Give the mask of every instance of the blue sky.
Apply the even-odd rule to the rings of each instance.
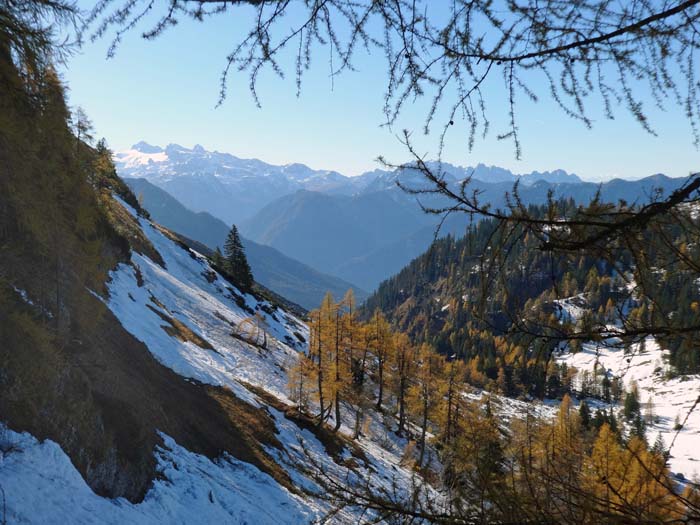
[[[386,73],[384,56],[358,52],[355,62],[358,71],[344,73],[330,82],[327,50],[317,52],[313,66],[304,78],[301,96],[297,98],[291,60],[287,78],[281,80],[268,72],[260,77],[258,89],[263,108],[257,108],[249,92],[247,75],[235,74],[230,78],[228,96],[223,105],[217,107],[219,80],[226,54],[232,49],[245,25],[248,10],[238,11],[201,23],[185,21],[153,41],[142,41],[137,30],[126,35],[114,58],[106,59],[109,39],[88,43],[69,61],[62,74],[68,85],[71,105],[83,106],[94,123],[97,136],[104,136],[114,150],[124,149],[141,139],[160,146],[172,142],[187,146],[199,145],[245,157],[254,157],[275,164],[302,162],[314,168],[334,169],[350,176],[379,167],[375,157],[382,155],[397,163],[409,159],[397,136],[404,127],[413,130],[419,151],[435,156],[438,128],[427,138],[420,133],[429,101],[421,100],[408,106],[393,130],[381,126]],[[624,109],[618,109],[614,122],[603,119],[592,100],[593,130],[564,116],[545,95],[538,104],[521,99],[518,106],[523,156],[516,161],[512,142],[497,140],[496,135],[505,129],[506,117],[501,76],[494,75],[489,84],[492,129],[486,140],[478,140],[472,152],[467,150],[466,127],[459,121],[453,126],[443,159],[459,165],[494,164],[519,172],[563,168],[589,180],[607,180],[614,177],[637,178],[660,172],[680,177],[700,168],[700,153],[693,145],[689,125],[681,110],[672,106],[664,113],[650,107],[649,114],[658,137],[647,134]]]

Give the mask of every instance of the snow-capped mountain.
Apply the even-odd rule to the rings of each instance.
[[[535,171],[521,174],[517,174],[507,169],[496,166],[490,166],[480,163],[475,166],[464,167],[448,163],[426,162],[427,166],[435,173],[440,173],[448,184],[458,182],[468,178],[482,183],[498,185],[505,183],[511,185],[517,182],[522,186],[530,186],[541,181],[550,184],[558,184],[565,183],[576,184],[584,182],[576,175],[561,169],[541,172]],[[408,187],[419,188],[425,185],[425,180],[422,174],[417,170],[408,169],[401,171],[374,170],[361,175],[366,178],[362,191],[378,191],[396,188],[396,180]]]
[[[130,149],[115,154],[114,161],[121,177],[144,178],[167,191],[186,206],[196,212],[206,211],[228,223],[237,223],[251,216],[271,201],[302,189],[337,194],[350,194],[356,191],[355,181],[336,172],[325,170],[314,170],[302,164],[291,164],[280,166],[271,165],[256,159],[243,159],[227,153],[211,152],[198,145],[190,149],[172,143],[164,148],[139,142]]]
[[[400,175],[402,182],[420,184],[422,177],[418,172],[376,169],[355,177],[349,177],[333,170],[316,170],[299,163],[277,166],[255,159],[242,159],[231,154],[207,150],[199,144],[190,149],[172,143],[163,148],[141,141],[126,150],[115,154],[114,160],[121,177],[144,178],[168,192],[193,211],[206,211],[228,223],[239,223],[249,218],[276,199],[304,190],[335,195],[351,195],[397,189],[395,182]],[[448,180],[455,181],[470,177],[485,183],[519,182],[526,186],[541,180],[551,183],[581,183],[579,178],[562,170],[516,174],[504,168],[479,164],[474,167],[463,167],[445,163],[430,163],[431,167],[444,171]]]
[[[404,193],[396,185],[397,178],[408,187],[426,187],[423,175],[415,170],[372,170],[353,178],[332,170],[315,170],[299,163],[277,166],[255,159],[244,159],[230,154],[207,150],[198,144],[191,149],[175,144],[162,147],[140,142],[113,156],[119,175],[125,178],[142,178],[164,190],[192,211],[208,213],[228,224],[234,223],[253,241],[273,247],[320,272],[329,274],[370,290],[428,247],[437,219],[424,214],[413,196]],[[495,207],[502,204],[504,194],[519,180],[523,188],[532,189],[539,184],[551,185],[564,183],[575,190],[584,183],[576,176],[562,170],[516,174],[504,168],[479,164],[472,168],[431,162],[430,167],[443,173],[447,182],[454,184],[470,176]],[[444,232],[463,232],[463,225],[458,224],[455,229]],[[369,256],[376,253],[376,261]]]

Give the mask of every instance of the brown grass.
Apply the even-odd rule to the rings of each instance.
[[[149,309],[158,315],[168,325],[161,325],[161,327],[167,334],[184,342],[191,342],[204,349],[216,352],[215,348],[206,340],[194,332],[183,323],[175,318],[168,315],[150,305],[146,305]]]
[[[241,383],[267,404],[284,413],[285,417],[293,422],[300,428],[310,431],[323,445],[326,451],[336,463],[353,469],[358,464],[352,459],[356,459],[368,464],[368,459],[362,449],[350,438],[339,432],[335,432],[326,424],[319,426],[316,419],[306,414],[299,414],[298,410],[293,406],[283,402],[268,392],[261,388],[246,382]],[[354,458],[344,459],[343,453],[347,448]]]
[[[231,443],[228,452],[241,460],[252,464],[268,474],[290,491],[297,492],[287,472],[268,455],[262,447],[266,445],[282,450],[283,446],[277,438],[277,429],[272,418],[265,410],[254,407],[236,397],[229,390],[219,387],[207,387],[207,392],[219,405],[237,431],[239,436],[235,443]]]
[[[0,360],[3,376],[0,414],[12,429],[29,432],[40,439],[50,439],[58,443],[95,492],[108,497],[125,497],[134,502],[141,500],[156,476],[155,447],[163,444],[157,432],[163,432],[187,449],[213,459],[225,453],[254,465],[288,488],[293,489],[289,476],[265,451],[264,446],[280,447],[272,417],[265,410],[251,406],[223,388],[203,385],[186,379],[160,364],[143,344],[126,331],[110,311],[81,286],[85,307],[70,308],[73,319],[72,332],[63,341],[57,341],[26,304],[10,292],[5,303],[0,305],[13,314],[0,317]]]
[[[105,190],[101,196],[101,202],[109,221],[116,231],[119,234],[128,240],[132,249],[139,253],[148,257],[162,267],[165,268],[165,263],[160,254],[142,231],[135,218],[117,201],[112,197],[109,191]]]

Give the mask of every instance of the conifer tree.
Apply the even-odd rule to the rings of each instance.
[[[624,415],[627,420],[630,421],[634,419],[639,415],[640,411],[640,405],[637,385],[633,382],[630,392],[628,392],[625,398],[624,405]]]
[[[217,246],[212,257],[212,262],[215,267],[219,269],[224,269],[225,267],[225,263],[223,255],[219,247],[220,246]]]
[[[377,309],[374,314],[371,322],[374,333],[374,353],[376,361],[377,379],[378,387],[376,409],[381,411],[384,396],[385,378],[385,366],[391,351],[391,345],[393,342],[391,336],[390,327],[383,314]]]
[[[332,365],[334,381],[331,391],[334,397],[335,411],[335,431],[339,430],[341,423],[341,399],[353,404],[356,400],[355,396],[353,368],[355,361],[355,353],[360,325],[357,320],[354,291],[350,288],[346,293],[341,302],[334,305],[334,330],[332,331],[333,343]]]
[[[315,374],[317,382],[316,394],[319,405],[319,410],[318,423],[320,427],[323,423],[325,416],[324,379],[325,379],[324,369],[325,365],[324,356],[324,343],[323,345],[324,325],[321,310],[316,310],[310,313],[310,320],[309,324],[310,334],[310,338],[309,345],[311,356],[315,364]]]
[[[332,374],[330,391],[335,409],[335,422],[334,431],[339,431],[341,424],[341,396],[345,386],[344,380],[347,375],[345,371],[345,361],[342,357],[343,352],[341,347],[344,334],[343,317],[341,313],[341,304],[336,304],[331,301],[332,306],[331,317],[332,326],[329,332],[332,341],[329,347],[329,354]]]
[[[440,419],[443,432],[442,441],[449,444],[457,434],[458,426],[461,388],[466,372],[466,364],[461,360],[454,359],[445,365],[443,383],[443,393],[444,401]]]
[[[587,475],[588,492],[596,496],[599,500],[602,507],[601,511],[610,516],[617,503],[613,498],[620,494],[620,489],[624,479],[623,464],[623,456],[613,430],[607,424],[603,424],[596,440],[588,464],[588,468],[584,471]]]
[[[632,422],[631,420],[630,436],[637,438],[646,443],[646,425],[644,420],[641,414],[638,411],[633,417]]]
[[[545,493],[549,494],[562,505],[556,511],[568,516],[565,522],[576,523],[573,513],[578,505],[578,494],[579,476],[582,470],[583,454],[581,434],[581,423],[579,415],[574,409],[570,397],[565,394],[560,405],[556,420],[552,424],[551,430],[545,433],[543,462],[540,468],[546,488]]]
[[[475,508],[483,519],[474,521],[484,523],[491,521],[485,518],[491,501],[500,495],[499,485],[503,470],[504,456],[497,419],[492,416],[490,409],[490,398],[486,397],[484,408],[475,403],[464,406],[464,423],[462,431],[455,434],[453,443],[449,447],[450,454],[446,455],[446,474],[450,485]]]
[[[651,451],[664,461],[664,465],[668,459],[668,451],[664,442],[662,434],[659,432],[653,445]]]
[[[226,270],[240,287],[245,291],[251,291],[254,280],[242,243],[237,227],[233,224],[227,237],[224,248],[226,265]]]
[[[603,399],[606,403],[610,403],[611,399],[611,384],[610,380],[606,372],[603,376],[601,384],[602,388],[602,395]]]
[[[369,405],[369,400],[366,387],[367,369],[371,342],[373,338],[373,330],[368,324],[359,324],[356,328],[356,340],[358,341],[359,349],[358,355],[354,355],[352,359],[351,366],[352,381],[351,385],[353,400],[355,407],[355,420],[353,436],[354,440],[361,435],[361,427],[364,411]]]
[[[644,419],[645,423],[649,424],[653,424],[655,419],[654,410],[654,404],[653,399],[650,395],[645,403],[644,410]]]
[[[89,144],[92,143],[94,127],[87,114],[82,107],[77,107],[71,112],[70,121],[71,126],[76,139],[76,155],[78,152],[82,142]]]
[[[396,394],[398,409],[398,422],[397,435],[402,436],[406,428],[407,417],[406,402],[406,396],[410,378],[413,369],[414,359],[415,358],[412,345],[408,337],[402,333],[396,333],[394,339],[392,358],[392,366],[395,379],[394,386]]]
[[[335,403],[340,401],[340,393],[343,388],[341,380],[345,375],[341,370],[343,364],[336,356],[340,349],[340,329],[339,306],[333,299],[329,291],[325,296],[319,309],[311,312],[309,325],[310,331],[310,354],[315,363],[316,391],[316,398],[319,404],[318,426],[322,425],[330,415]],[[338,407],[335,415],[339,419],[340,414]]]
[[[420,427],[421,433],[419,439],[419,445],[420,453],[417,466],[422,468],[425,455],[427,431],[430,420],[441,399],[440,393],[441,387],[439,380],[442,373],[442,358],[428,344],[423,344],[419,349],[416,361],[417,371],[415,375],[415,382],[408,391],[409,406]]]
[[[589,428],[591,419],[590,414],[590,410],[585,400],[581,400],[579,408],[579,414],[580,422],[582,427],[587,430]]]
[[[599,431],[602,426],[606,424],[607,416],[605,412],[600,409],[596,409],[592,422],[593,428]]]

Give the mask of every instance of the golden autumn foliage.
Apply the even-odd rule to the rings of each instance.
[[[356,317],[352,297],[336,303],[328,294],[319,309],[310,313],[311,336],[308,355],[302,355],[290,369],[289,392],[300,411],[316,414],[319,426],[332,419],[337,431],[343,422],[353,429],[352,438],[359,439],[369,430],[367,412],[372,409],[381,412],[385,421],[394,421],[397,436],[406,438],[403,463],[434,478],[434,458],[442,464],[439,482],[448,494],[454,523],[524,522],[545,523],[655,523],[671,520],[686,520],[700,516],[697,492],[690,489],[680,495],[666,467],[663,454],[649,449],[644,441],[633,436],[626,439],[606,423],[591,428],[589,411],[583,420],[573,400],[565,394],[555,417],[547,420],[529,413],[503,420],[498,407],[502,401],[485,393],[478,399],[465,395],[472,389],[468,384],[480,381],[505,393],[509,380],[503,372],[506,358],[494,361],[499,371],[495,386],[482,374],[478,355],[468,361],[445,358],[427,344],[414,345],[406,335],[393,330],[379,311],[363,321]],[[499,354],[521,360],[523,350],[498,339]],[[563,380],[570,381],[576,370],[567,370]],[[554,364],[547,369],[550,375],[554,373]]]

